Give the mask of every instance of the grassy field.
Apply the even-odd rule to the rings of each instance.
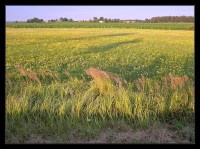
[[[102,23],[96,22],[98,23],[92,22],[54,22],[52,23],[8,23],[7,22],[6,27],[13,28],[128,28],[147,29],[155,29],[172,30],[194,30],[194,23]]]
[[[11,143],[58,142],[85,142],[158,143],[181,142],[194,143],[194,35],[194,31],[178,30],[166,30],[111,28],[18,28],[7,28],[6,29],[6,142]],[[140,136],[136,134],[130,140],[116,138],[116,136],[128,136],[128,134],[118,134],[122,131],[125,133],[135,132],[138,130],[152,130],[147,133],[142,132]],[[96,140],[100,133],[100,138],[105,135],[107,131],[106,140]],[[165,127],[167,129],[157,129],[161,127]],[[148,134],[152,137],[147,138]]]

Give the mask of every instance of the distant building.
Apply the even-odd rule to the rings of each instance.
[[[133,20],[120,20],[124,23],[135,23],[137,21]]]
[[[104,23],[104,21],[99,21],[99,23]]]
[[[87,20],[80,20],[77,22],[87,22]]]

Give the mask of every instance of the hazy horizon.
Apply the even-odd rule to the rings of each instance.
[[[51,19],[59,19],[60,17],[64,17],[71,18],[75,21],[80,20],[86,20],[93,19],[93,17],[101,17],[115,19],[115,18],[123,20],[130,19],[137,19],[142,20],[149,19],[153,17],[162,16],[194,16],[194,6],[189,5],[191,6],[6,6],[6,22],[19,21],[25,21],[32,18],[36,17],[45,20],[45,21]]]

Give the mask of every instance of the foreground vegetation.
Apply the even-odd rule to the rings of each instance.
[[[34,135],[38,135],[46,138],[51,137],[58,142],[64,142],[71,139],[71,134],[76,134],[87,140],[94,139],[99,132],[110,127],[118,132],[121,127],[123,132],[127,125],[134,129],[138,128],[143,129],[147,129],[158,123],[172,125],[175,130],[188,142],[194,142],[194,31],[188,31],[123,29],[34,29],[22,29],[6,28],[6,138],[7,142],[27,142]],[[192,126],[186,138],[184,138],[184,127]]]
[[[13,28],[129,28],[146,29],[154,29],[173,30],[194,30],[194,23],[108,23],[90,22],[54,22],[52,23],[8,23],[7,22],[6,27]]]

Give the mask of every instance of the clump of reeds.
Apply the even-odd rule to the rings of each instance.
[[[110,89],[114,89],[115,87],[114,88],[114,83],[117,83],[119,90],[123,90],[124,88],[123,83],[126,83],[126,81],[116,75],[109,72],[103,71],[97,68],[90,67],[90,68],[86,70],[86,73],[91,76],[94,80],[95,84],[98,86],[100,93],[102,93],[108,91]]]
[[[170,72],[169,75],[163,78],[162,77],[162,82],[163,86],[168,87],[172,88],[171,89],[175,90],[179,88],[183,88],[185,84],[191,83],[190,82],[189,78],[185,75],[183,77],[179,77],[173,76]]]
[[[175,90],[173,91],[186,87],[186,88],[190,86],[191,81],[189,79],[186,75],[179,77],[180,76],[175,76],[170,73],[165,77],[161,78],[161,82],[157,81],[156,80],[152,81],[148,78],[146,78],[143,76],[135,81],[136,88],[141,92],[145,92],[152,89],[156,91],[157,92],[162,89],[164,92],[164,90],[167,91],[168,89]]]
[[[150,80],[152,79],[146,78],[143,76],[142,77],[137,79],[136,81],[135,79],[135,84],[138,91],[142,93],[149,94],[158,93],[160,89],[160,85],[159,82],[155,81]]]
[[[128,92],[125,88],[125,83],[127,82],[118,76],[112,73],[101,70],[97,68],[92,68],[92,67],[88,69],[87,68],[86,73],[92,77],[93,79],[91,82],[91,86],[86,92],[87,98],[86,98],[88,103],[86,109],[86,113],[90,115],[97,115],[99,114],[104,120],[107,116],[111,118],[120,116],[129,117],[132,115],[132,110],[129,97]]]
[[[143,75],[142,77],[138,79],[135,81],[137,89],[140,91],[144,92],[145,88],[145,83],[146,85],[147,77],[146,79]]]
[[[38,83],[36,84],[40,84],[40,82],[39,78],[38,78],[36,73],[35,72],[30,70],[30,71],[25,70],[21,65],[18,65],[14,67],[16,67],[16,68],[20,73],[22,75],[29,78],[30,79],[35,81],[36,82]]]

